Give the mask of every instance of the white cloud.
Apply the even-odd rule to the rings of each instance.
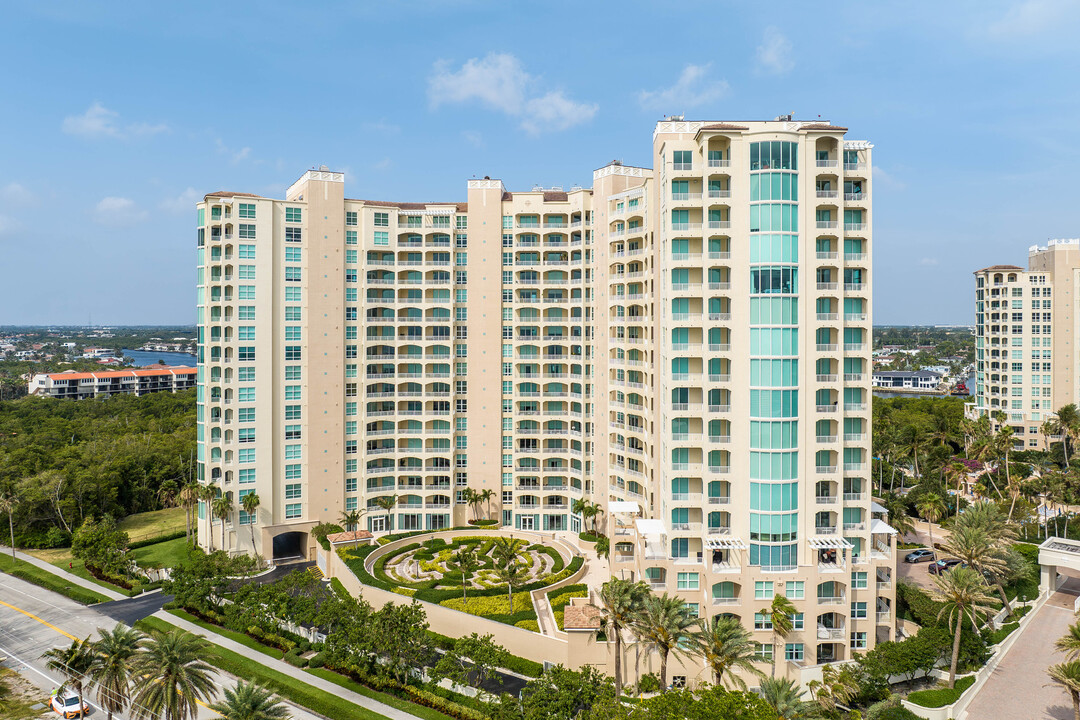
[[[401,129],[398,125],[382,120],[362,124],[362,128],[367,131],[371,132],[382,133],[388,135],[395,135],[400,133]]]
[[[461,134],[463,139],[471,145],[477,148],[481,148],[485,147],[483,136],[479,131],[463,131]]]
[[[106,137],[121,138],[125,137],[154,135],[168,130],[168,126],[163,123],[156,124],[136,123],[124,126],[119,123],[119,113],[108,109],[99,101],[95,101],[83,114],[69,116],[64,119],[62,129],[64,133],[90,138],[101,138]]]
[[[0,214],[0,237],[8,235],[15,230],[16,226],[15,221],[8,217]]]
[[[21,184],[14,182],[10,182],[0,188],[0,202],[9,205],[23,207],[29,206],[35,203],[36,197]]]
[[[94,212],[94,220],[103,225],[118,227],[129,226],[140,222],[146,218],[147,212],[139,208],[135,202],[130,198],[107,196],[96,205]]]
[[[939,262],[937,258],[924,257],[919,261],[919,265],[927,267],[937,266]]]
[[[1077,14],[1078,9],[1074,0],[1027,0],[1012,4],[1004,15],[986,27],[986,34],[991,38],[1004,40],[1028,37],[1052,30],[1060,28],[1073,16]]]
[[[551,130],[563,130],[593,118],[598,110],[598,105],[578,102],[569,98],[559,89],[540,94],[536,89],[540,82],[539,78],[529,75],[516,57],[507,53],[490,53],[483,58],[470,58],[457,70],[453,70],[449,62],[444,60],[436,62],[428,82],[428,100],[433,109],[445,104],[477,102],[486,107],[520,119],[520,127],[533,134]]]
[[[906,189],[906,183],[902,181],[899,177],[887,171],[881,166],[875,165],[872,169],[874,183],[891,189],[900,190]]]
[[[639,92],[639,102],[644,107],[657,110],[676,113],[710,103],[718,100],[728,93],[729,85],[724,79],[713,80],[708,77],[712,63],[701,65],[689,64],[683,69],[674,85],[661,90]]]
[[[222,139],[218,138],[216,141],[216,146],[219,153],[229,156],[231,162],[235,164],[249,158],[252,152],[251,148],[246,146],[238,150],[232,149],[225,145]]]
[[[168,212],[179,214],[188,213],[192,211],[196,203],[202,200],[202,196],[192,187],[188,187],[184,191],[174,198],[169,198],[160,202],[160,208]]]
[[[791,70],[795,66],[792,57],[792,45],[790,41],[776,26],[770,26],[765,29],[762,42],[757,48],[756,57],[759,69],[765,72],[773,74],[783,74]]]
[[[373,170],[386,170],[390,168],[393,164],[391,159],[387,157],[380,160],[372,165]]]
[[[529,100],[524,108],[526,116],[522,121],[522,127],[528,132],[535,134],[548,130],[564,130],[575,125],[592,120],[600,107],[596,104],[580,103],[570,100],[560,91],[552,91],[543,96]]]

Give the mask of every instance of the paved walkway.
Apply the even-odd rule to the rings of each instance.
[[[15,554],[16,559],[26,562],[62,578],[66,581],[102,595],[112,600],[120,600],[127,599],[126,595],[107,588],[68,572],[52,564],[17,550]],[[10,557],[11,551],[9,547],[0,545],[0,551]]]
[[[277,660],[267,655],[254,651],[250,648],[165,611],[160,611],[153,616],[194,633],[204,636],[213,643],[246,657],[253,658],[256,663],[298,679],[305,683],[330,693],[337,697],[370,710],[393,720],[415,720],[416,716],[397,709],[373,699],[364,696],[297,668],[281,660]]]
[[[1013,720],[1070,720],[1074,717],[1071,701],[1067,693],[1057,685],[1052,685],[1046,673],[1047,666],[1064,661],[1064,655],[1053,649],[1052,642],[1065,633],[1068,625],[1074,622],[1073,605],[1080,592],[1080,578],[1070,578],[1047,601],[1030,620],[1021,635],[990,676],[985,685],[968,707],[965,717],[969,720],[981,720],[985,718],[999,718]]]

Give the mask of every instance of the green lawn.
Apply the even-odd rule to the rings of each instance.
[[[283,654],[279,649],[266,646],[262,644],[245,634],[208,623],[183,610],[173,609],[166,612],[198,625],[207,630],[218,634],[279,660],[283,658]]]
[[[307,684],[297,679],[255,663],[241,655],[215,645],[211,654],[203,659],[223,671],[244,679],[261,683],[283,698],[332,720],[385,720],[385,716],[344,701],[334,695]],[[135,623],[140,629],[166,631],[176,629],[173,625],[157,618],[149,617]]]
[[[186,538],[181,537],[134,549],[131,553],[140,567],[148,568],[177,567],[186,563],[189,557],[189,547]]]
[[[127,516],[118,522],[119,529],[128,533],[130,542],[136,542],[152,538],[176,533],[184,531],[186,526],[184,508],[170,508],[162,510],[139,513]]]
[[[332,671],[320,668],[316,669],[306,667],[305,672],[315,675],[366,697],[377,700],[394,708],[418,717],[430,720],[452,720],[451,717],[434,709],[421,706],[388,694],[373,690],[350,679]]]
[[[69,582],[47,571],[23,561],[12,561],[10,555],[0,554],[0,571],[9,573],[47,589],[64,595],[83,604],[92,604],[109,600],[105,596]]]

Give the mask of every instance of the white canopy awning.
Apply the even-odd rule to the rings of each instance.
[[[706,548],[711,550],[730,549],[745,549],[748,547],[741,538],[733,537],[725,537],[721,538],[707,538],[705,542]]]
[[[808,539],[809,544],[812,549],[838,549],[855,547],[847,539],[835,536],[813,536]]]
[[[884,507],[875,501],[871,501],[871,513],[882,513],[887,514],[888,512],[887,508]]]
[[[640,507],[638,503],[633,501],[609,501],[608,510],[610,514],[615,514],[624,513],[635,514],[640,511]]]
[[[654,519],[637,519],[635,523],[637,531],[641,536],[657,536],[666,534],[666,530],[662,520]]]
[[[893,528],[881,520],[874,518],[871,523],[870,532],[873,534],[887,534],[896,535],[897,531]]]

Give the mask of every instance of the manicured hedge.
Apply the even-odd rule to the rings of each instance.
[[[996,645],[1004,641],[1008,636],[1012,632],[1018,628],[1019,624],[1018,622],[1011,622],[1004,625],[1000,628],[987,634],[986,639],[988,645]]]
[[[909,694],[906,699],[914,704],[929,708],[938,708],[955,703],[964,691],[974,683],[976,676],[967,676],[957,680],[953,689],[945,688],[938,688],[930,690],[917,691]]]

